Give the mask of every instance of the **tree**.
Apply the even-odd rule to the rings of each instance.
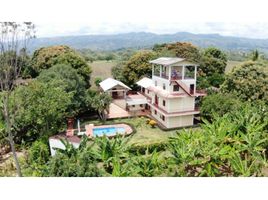
[[[119,80],[123,82],[125,82],[123,74],[123,69],[126,63],[126,61],[122,61],[118,62],[115,66],[112,67],[111,72],[114,79]]]
[[[90,106],[97,111],[101,120],[104,121],[106,120],[106,113],[110,112],[109,111],[109,106],[112,101],[112,100],[111,96],[105,93],[101,93],[93,96],[88,96],[88,100],[87,100]]]
[[[111,53],[108,53],[105,57],[105,59],[107,62],[112,60],[115,59],[115,55]]]
[[[77,73],[81,75],[89,86],[90,76],[92,71],[90,66],[89,66],[84,58],[74,50],[67,46],[60,45],[60,46],[43,47],[35,51],[32,58],[32,62],[31,60],[33,70],[35,71],[37,75],[44,69],[48,69],[57,64],[64,64],[69,65],[73,68],[77,70]]]
[[[253,51],[251,57],[252,55],[252,61],[257,61],[259,58],[259,54],[258,50],[255,50]]]
[[[268,69],[267,64],[256,62],[254,62],[250,61],[252,62],[247,62],[238,67],[234,68],[234,70],[229,74],[227,76],[221,88],[222,91],[227,93],[231,92],[235,94],[243,100],[248,101],[255,101],[255,102],[259,100],[266,102],[268,102]]]
[[[212,94],[207,96],[202,100],[201,109],[201,113],[202,117],[203,117],[210,121],[214,118],[212,117],[218,116],[222,117],[223,115],[229,113],[227,112],[238,110],[242,108],[242,103],[236,96],[229,93],[215,93],[217,94]]]
[[[192,43],[182,42],[175,42],[177,43],[163,44],[159,44],[154,46],[153,51],[157,52],[159,55],[164,56],[174,56],[187,59],[190,61],[196,62],[199,63],[200,59],[200,54],[198,48],[191,44]]]
[[[22,65],[28,43],[29,40],[34,37],[34,25],[30,22],[25,22],[20,24],[13,22],[0,22],[0,76],[0,91],[2,91],[2,103],[3,109],[2,109],[5,121],[5,131],[8,135],[8,139],[11,147],[17,171],[17,176],[22,176],[20,167],[19,162],[17,157],[14,143],[13,138],[13,134],[11,128],[14,122],[11,117],[11,114],[9,108],[10,95],[16,84],[16,80],[20,75]]]
[[[71,94],[72,97],[70,106],[68,109],[69,114],[72,116],[76,115],[78,113],[85,108],[86,98],[85,100],[86,87],[86,83],[81,75],[77,74],[79,73],[69,65],[65,64],[57,64],[46,70],[43,70],[37,78],[38,81],[44,83],[48,84],[52,87],[54,88],[58,87],[63,89],[66,93]]]
[[[152,75],[152,67],[149,61],[154,59],[157,56],[156,53],[149,51],[141,51],[132,56],[125,64],[123,67],[122,72],[123,77],[126,84],[133,88],[134,87],[136,82],[141,78],[145,76],[147,77],[151,77]]]
[[[202,52],[201,57],[199,71],[198,70],[199,75],[197,79],[199,88],[207,88],[211,86],[219,88],[220,86],[224,81],[225,76],[224,74],[226,66],[227,61],[227,57],[226,56],[222,51],[218,49],[213,47],[209,47]]]
[[[210,47],[206,49],[205,50],[202,54],[201,60],[201,64],[199,68],[200,71],[201,69],[205,76],[210,76],[214,74],[224,74],[227,62],[227,57],[222,51],[218,49],[213,47]]]
[[[12,94],[9,105],[13,112],[12,116],[15,122],[12,127],[15,133],[15,138],[19,143],[22,139],[25,141],[33,141],[37,139],[43,135],[48,135],[55,134],[65,126],[64,122],[68,114],[67,109],[71,106],[72,93],[66,93],[62,88],[58,87],[53,87],[49,84],[43,83],[37,81],[33,81],[27,86],[20,86],[15,89]]]
[[[97,88],[98,87],[101,85],[98,85],[102,82],[102,78],[100,77],[96,77],[94,81],[94,82]]]

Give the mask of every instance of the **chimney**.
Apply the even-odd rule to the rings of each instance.
[[[73,130],[74,124],[74,118],[68,118],[67,121],[67,129],[66,136],[73,136],[74,134],[74,128]]]

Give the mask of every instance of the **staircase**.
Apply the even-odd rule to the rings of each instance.
[[[190,90],[188,86],[180,80],[175,80],[175,81],[180,87],[181,88],[190,96],[192,96],[194,95],[190,93]]]

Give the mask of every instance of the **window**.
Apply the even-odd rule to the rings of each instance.
[[[174,85],[173,88],[174,93],[175,91],[179,91],[179,87],[180,89],[179,85]]]
[[[162,114],[161,118],[164,122],[165,120],[165,116],[163,115]]]
[[[148,89],[147,91],[148,95],[150,92]]]
[[[157,115],[157,110],[154,111],[155,115]]]
[[[166,88],[166,86],[163,82],[163,90],[167,89]]]
[[[163,106],[167,105],[166,104],[165,100],[163,100]]]
[[[140,104],[140,107],[143,108],[143,104]]]
[[[157,86],[157,81],[155,81],[155,86]]]
[[[135,107],[135,105],[132,105],[132,107]]]

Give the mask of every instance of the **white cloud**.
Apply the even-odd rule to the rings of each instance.
[[[151,32],[159,34],[171,33],[182,32],[201,33],[205,34],[210,33],[216,33],[227,36],[234,36],[254,38],[268,38],[268,23],[237,23],[215,22],[203,22],[167,23],[160,22],[144,23],[112,23],[108,22],[98,23],[81,23],[64,22],[60,23],[43,23],[37,24],[37,36],[40,37],[63,36],[74,35],[101,34],[113,34],[117,33],[138,32]]]
[[[2,9],[0,15],[1,21],[21,21],[23,20],[32,21],[38,25],[37,31],[38,36],[72,35],[81,34],[104,34],[134,31],[149,31],[157,33],[172,33],[180,31],[187,31],[197,33],[218,33],[226,35],[243,36],[257,38],[268,38],[268,23],[267,0],[174,0],[37,0],[9,0],[1,2]],[[13,8],[11,12],[8,8]]]

